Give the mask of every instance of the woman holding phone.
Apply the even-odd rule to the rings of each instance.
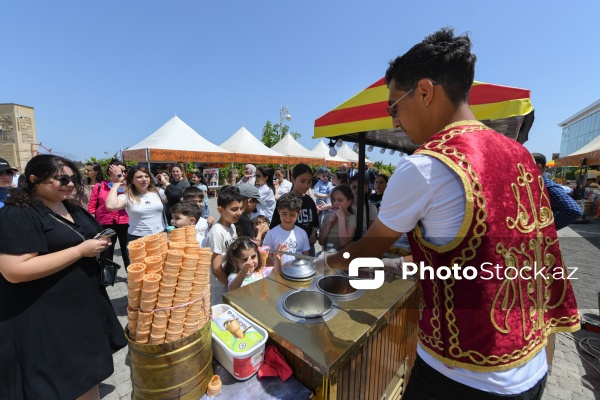
[[[128,344],[105,289],[99,282],[100,270],[95,258],[110,245],[110,240],[93,239],[101,229],[100,224],[78,205],[84,190],[80,172],[72,161],[50,154],[34,156],[25,167],[23,186],[11,190],[11,195],[0,212],[0,318],[0,399],[99,399],[98,385],[113,373],[112,353]]]

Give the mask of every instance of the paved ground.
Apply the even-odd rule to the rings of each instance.
[[[600,334],[582,330],[571,334],[558,334],[557,338],[554,362],[544,395],[542,400],[576,400],[591,399],[600,400],[600,365],[599,360],[586,354],[577,343],[588,336],[600,340]],[[598,316],[598,293],[600,289],[600,275],[597,270],[600,266],[600,220],[582,224],[573,224],[559,232],[564,259],[568,266],[578,268],[575,274],[576,280],[572,280],[579,307],[582,315],[592,318]],[[126,347],[114,355],[115,370],[113,375],[100,385],[101,397],[106,400],[125,399],[130,398],[132,389]],[[109,294],[122,324],[126,325],[127,288],[125,280],[125,271],[121,268],[118,280],[114,287],[109,287]],[[210,198],[211,215],[217,218],[216,199]],[[120,255],[119,249],[115,254]]]

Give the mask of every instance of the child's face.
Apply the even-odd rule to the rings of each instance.
[[[222,220],[228,223],[237,223],[239,219],[242,214],[242,201],[233,201],[225,207],[218,207],[218,211]]]
[[[324,182],[327,182],[329,178],[329,174],[326,172],[324,172],[318,175],[320,180]]]
[[[292,230],[294,227],[299,215],[299,211],[294,211],[287,208],[278,209],[281,221],[281,227],[285,230]]]
[[[202,197],[198,196],[194,196],[186,200],[188,202],[195,204],[202,210],[204,206],[204,202]]]
[[[183,215],[179,213],[173,213],[172,215],[171,224],[177,228],[181,228],[190,225],[195,225],[196,222],[194,217],[191,217]]]
[[[249,249],[241,250],[238,258],[237,259],[237,271],[241,270],[245,263],[250,263],[250,267],[248,269],[248,276],[252,274],[256,270],[258,266],[258,255],[255,249],[251,248]]]
[[[297,177],[292,179],[293,187],[293,192],[299,196],[303,196],[309,189],[311,185],[312,181],[312,174],[308,172],[302,174]]]
[[[385,190],[387,186],[387,183],[383,178],[379,177],[375,179],[374,186],[375,192],[379,194],[384,193]]]
[[[268,225],[266,221],[261,220],[257,220],[254,224],[254,228],[257,230],[258,230],[260,226],[265,225],[268,227]]]
[[[332,208],[334,209],[338,209],[347,210],[350,205],[352,205],[352,200],[348,199],[343,195],[341,191],[337,191],[332,194],[331,199]]]

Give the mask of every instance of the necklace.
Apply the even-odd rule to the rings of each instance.
[[[63,207],[63,203],[61,202],[58,208],[57,210],[56,208],[56,210],[52,208],[49,205],[48,208],[49,208],[54,212],[58,214],[59,214],[59,212],[62,208]]]

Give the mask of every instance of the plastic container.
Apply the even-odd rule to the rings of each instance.
[[[264,359],[265,344],[268,338],[267,331],[255,323],[243,317],[229,305],[221,304],[212,306],[213,321],[211,321],[212,337],[212,344],[214,356],[232,376],[238,380],[246,380],[252,377],[256,373],[263,363]],[[245,338],[241,339],[235,338],[222,324],[219,328],[219,321],[225,320],[235,319],[239,322],[241,329],[245,331]]]

